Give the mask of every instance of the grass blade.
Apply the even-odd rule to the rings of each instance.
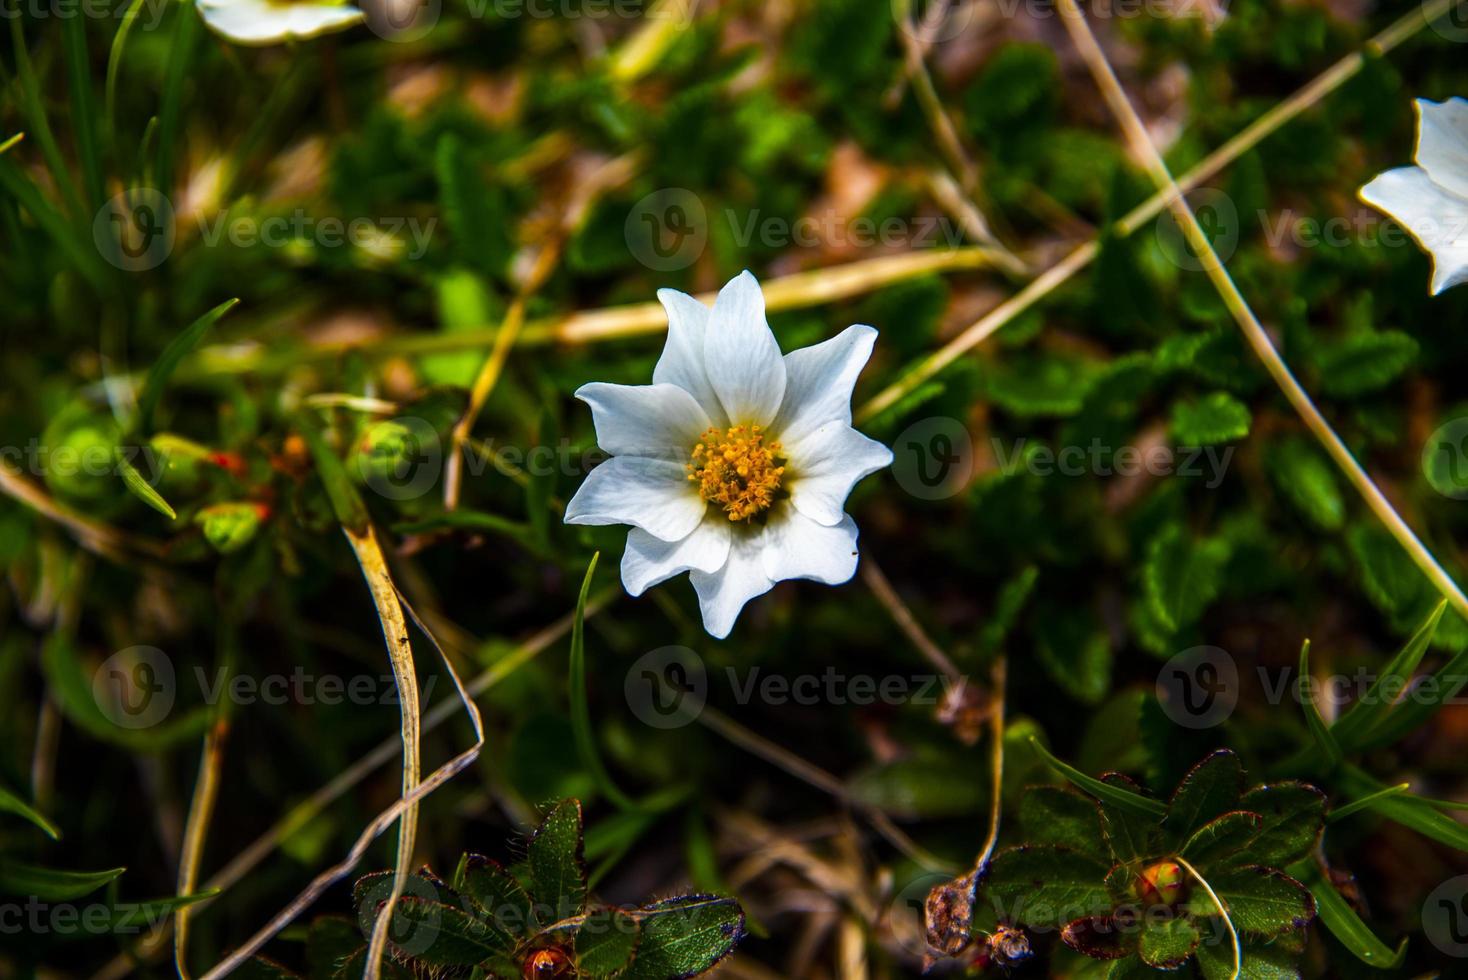
[[[26,819],[54,840],[59,840],[61,836],[60,830],[40,813],[20,798],[4,788],[0,786],[0,812],[7,812],[16,814]]]
[[[1316,742],[1326,756],[1329,770],[1333,770],[1341,763],[1343,756],[1342,748],[1320,714],[1311,687],[1312,676],[1309,669],[1309,655],[1310,643],[1307,639],[1302,646],[1299,662],[1298,688],[1302,707],[1307,723]]]
[[[590,588],[599,558],[598,552],[590,561],[579,593],[571,635],[568,687],[572,727],[579,755],[598,788],[605,796],[623,810],[637,809],[637,805],[616,786],[601,759],[592,730],[587,691],[584,627],[585,609]]]
[[[1339,719],[1334,728],[1335,737],[1345,746],[1354,749],[1359,748],[1362,741],[1393,712],[1394,705],[1387,702],[1383,696],[1384,685],[1391,681],[1394,688],[1400,690],[1411,680],[1427,649],[1446,608],[1446,601],[1441,601],[1400,650],[1385,666],[1366,694]]]
[[[95,213],[103,204],[105,196],[96,125],[97,117],[92,104],[92,89],[86,38],[86,20],[82,16],[62,17],[62,31],[73,115],[72,128],[82,168],[86,213]]]
[[[1315,899],[1318,920],[1349,950],[1362,962],[1379,969],[1394,969],[1401,964],[1405,956],[1407,941],[1405,937],[1395,951],[1386,946],[1366,925],[1330,882],[1326,880],[1313,859],[1306,859],[1288,869],[1288,873],[1306,885]]]
[[[136,429],[144,435],[151,433],[153,415],[165,385],[182,359],[195,348],[211,326],[231,310],[240,302],[237,297],[220,304],[197,319],[181,333],[171,340],[150,369],[140,395]]]
[[[1151,799],[1090,777],[1055,757],[1033,736],[1030,741],[1035,750],[1061,775],[1078,788],[1120,808],[1139,815],[1160,818],[1166,814],[1166,805],[1160,801]]]

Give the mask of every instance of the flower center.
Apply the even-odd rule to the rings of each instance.
[[[737,425],[725,431],[713,427],[704,433],[701,442],[693,449],[688,479],[698,485],[700,495],[704,500],[722,507],[730,521],[746,520],[769,508],[775,501],[785,469],[779,443],[765,444],[761,427]]]

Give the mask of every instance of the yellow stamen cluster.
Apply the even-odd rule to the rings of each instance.
[[[693,450],[688,479],[698,484],[700,495],[704,500],[722,507],[731,521],[746,520],[769,508],[775,500],[785,471],[779,442],[766,445],[760,425],[736,425],[725,432],[713,427],[703,434],[702,440]]]

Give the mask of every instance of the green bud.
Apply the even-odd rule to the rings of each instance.
[[[263,505],[240,502],[233,502],[214,505],[204,509],[195,516],[195,522],[201,525],[205,538],[220,554],[230,554],[242,548],[253,539],[268,512]]]

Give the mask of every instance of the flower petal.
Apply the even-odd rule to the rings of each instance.
[[[715,572],[692,571],[689,577],[698,594],[705,630],[718,640],[727,637],[745,604],[751,599],[770,590],[775,583],[764,572],[763,547],[764,530],[754,528],[731,529],[731,546],[726,563]]]
[[[689,461],[691,452],[702,434],[710,428],[712,422],[691,394],[675,384],[657,384],[645,386],[630,386],[596,382],[582,385],[575,395],[591,407],[598,444],[602,450],[615,456],[645,456],[683,464]]]
[[[639,596],[650,587],[688,571],[717,572],[728,560],[731,538],[731,523],[721,514],[708,514],[687,537],[675,542],[665,542],[638,528],[630,530],[621,565],[623,585],[631,596]]]
[[[361,10],[344,4],[274,3],[263,0],[198,0],[199,13],[210,29],[230,40],[244,45],[267,45],[293,38],[307,38],[344,29],[362,21],[364,16]]]
[[[836,526],[826,526],[809,519],[794,508],[787,506],[769,520],[765,531],[763,561],[765,574],[775,581],[790,579],[809,579],[831,585],[844,583],[854,575],[858,564],[857,547],[858,531],[854,521],[847,515]]]
[[[1468,198],[1468,100],[1453,98],[1440,104],[1421,98],[1416,101],[1419,117],[1418,140],[1415,159],[1434,183],[1455,194]]]
[[[704,344],[704,365],[711,384],[731,423],[769,425],[780,409],[786,386],[786,369],[776,340],[766,320],[764,299],[757,280],[746,271],[725,286],[719,295],[709,319]]]
[[[1360,196],[1367,203],[1389,214],[1408,230],[1424,249],[1431,253],[1435,262],[1431,291],[1435,295],[1452,286],[1468,280],[1468,200],[1449,193],[1429,178],[1426,171],[1418,167],[1406,167],[1384,172],[1360,190]]]
[[[604,462],[591,471],[566,508],[565,523],[591,525],[629,524],[665,541],[679,541],[688,536],[704,517],[707,506],[688,479],[686,469],[677,463],[634,456],[616,456]]]
[[[700,404],[713,422],[723,428],[728,428],[728,421],[704,367],[704,343],[711,310],[693,296],[671,289],[660,289],[657,294],[669,317],[669,330],[663,351],[653,371],[653,382],[657,384],[674,384],[689,392]]]
[[[889,448],[846,425],[831,425],[804,439],[790,456],[789,473],[786,483],[794,507],[807,517],[825,526],[834,526],[842,522],[844,504],[855,484],[865,477],[892,464],[893,455]]]
[[[793,445],[819,428],[833,424],[849,426],[852,420],[851,405],[852,392],[858,376],[870,357],[878,332],[870,326],[853,325],[834,338],[812,346],[793,351],[784,357],[787,379],[783,403],[772,430],[785,446]]]

